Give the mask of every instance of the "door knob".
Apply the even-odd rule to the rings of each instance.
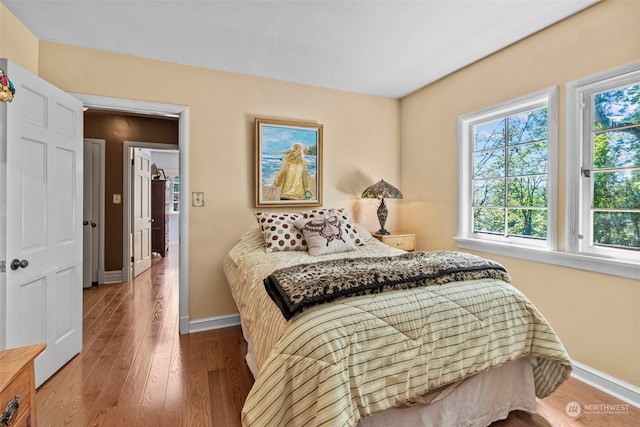
[[[16,270],[19,268],[26,268],[28,265],[29,264],[27,260],[23,260],[14,259],[11,261],[10,268],[15,271]]]
[[[90,223],[92,228],[96,228],[97,224],[95,222],[91,221],[91,223]]]
[[[89,225],[89,221],[85,220],[83,222],[83,226]]]

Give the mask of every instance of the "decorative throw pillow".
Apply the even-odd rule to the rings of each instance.
[[[264,235],[265,247],[265,252],[288,251],[307,251],[307,244],[304,239],[302,232],[295,227],[294,222],[299,219],[303,219],[303,215],[295,213],[274,213],[256,212],[255,215]]]
[[[303,234],[308,247],[308,251],[311,256],[350,251],[355,250],[355,247],[349,238],[343,232],[344,228],[341,220],[336,216],[332,216],[327,218],[314,218],[300,219],[295,221],[295,227],[300,230]]]
[[[355,246],[360,246],[365,244],[364,239],[359,235],[356,227],[354,226],[344,208],[331,208],[327,209],[316,209],[304,212],[303,211],[304,218],[325,218],[335,216],[339,218],[342,224],[342,231]]]

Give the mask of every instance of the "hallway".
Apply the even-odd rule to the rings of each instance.
[[[238,425],[241,407],[253,381],[244,361],[244,344],[239,327],[182,335],[178,334],[178,245],[171,245],[166,258],[154,257],[151,268],[130,282],[96,286],[83,290],[83,351],[37,390],[38,425],[43,426],[182,426],[187,427],[224,425],[229,426]]]

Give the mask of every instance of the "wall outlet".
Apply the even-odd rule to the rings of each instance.
[[[113,194],[112,201],[113,199],[113,204],[120,204],[122,200],[121,199],[121,194]]]
[[[204,205],[204,192],[192,192],[192,206],[195,207],[203,207]]]

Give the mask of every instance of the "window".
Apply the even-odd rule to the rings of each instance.
[[[459,129],[459,158],[460,186],[459,237],[500,243],[553,248],[555,244],[555,175],[557,106],[557,90],[553,88],[460,117],[458,121]]]
[[[574,162],[569,162],[568,168],[575,172],[570,183],[573,187],[574,195],[570,209],[572,217],[576,225],[570,232],[569,245],[575,252],[592,256],[614,259],[635,261],[640,260],[640,64],[576,82],[568,85],[568,96],[576,101],[570,106],[573,120],[569,125],[575,130],[568,142],[572,146]]]
[[[458,117],[458,228],[456,240],[458,247],[636,279],[640,276],[640,62],[631,65],[568,83],[566,87],[566,187],[563,194],[566,205],[564,220],[560,227],[566,238],[562,243],[557,241],[558,226],[557,211],[557,89],[553,88]]]
[[[172,190],[173,192],[172,211],[175,212],[179,212],[180,205],[179,201],[180,191],[180,181],[179,176],[174,176],[172,180],[172,184],[173,186]]]

